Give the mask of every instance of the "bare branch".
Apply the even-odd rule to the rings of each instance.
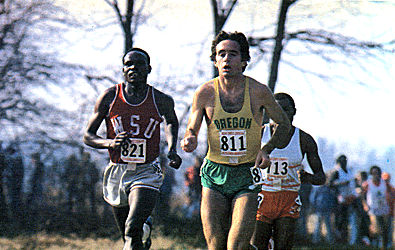
[[[334,46],[348,52],[351,47],[356,47],[360,49],[376,49],[381,50],[387,52],[393,52],[393,48],[389,48],[386,46],[391,46],[395,44],[395,40],[390,41],[386,43],[376,43],[372,41],[361,41],[356,39],[356,38],[344,36],[333,32],[329,32],[324,30],[305,30],[287,34],[286,39],[289,41],[293,39],[309,42],[317,44],[321,44]]]

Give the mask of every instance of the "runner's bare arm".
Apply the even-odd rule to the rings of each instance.
[[[203,85],[197,89],[194,95],[192,103],[191,112],[188,122],[186,131],[183,140],[181,140],[181,148],[186,152],[192,152],[196,149],[198,145],[198,141],[197,139],[202,123],[205,112],[205,105],[207,100],[205,95],[207,95],[207,85]]]
[[[115,88],[111,88],[99,96],[94,107],[94,111],[90,118],[88,122],[86,131],[83,137],[83,142],[87,145],[94,148],[101,149],[106,149],[110,147],[119,147],[124,140],[125,140],[127,136],[125,132],[118,134],[115,139],[107,139],[97,135],[97,132],[101,124],[105,118],[109,110],[109,106],[113,99],[115,95]]]
[[[299,177],[302,183],[306,183],[306,182],[310,183],[314,185],[320,185],[324,184],[326,180],[326,176],[324,172],[321,160],[318,153],[318,147],[313,137],[300,129],[300,138],[302,153],[303,155],[306,154],[309,165],[313,172],[313,174],[308,173],[302,169],[299,173]]]
[[[275,148],[284,148],[288,143],[286,139],[287,135],[291,128],[291,123],[282,109],[276,101],[271,91],[266,85],[260,84],[257,91],[259,93],[258,97],[262,102],[263,107],[268,115],[276,124],[276,128],[270,140],[264,145],[258,153],[255,165],[260,168],[266,168],[270,166],[270,162],[269,155]]]
[[[164,117],[165,121],[165,127],[164,127],[166,139],[168,146],[168,152],[167,156],[170,160],[168,165],[173,168],[177,169],[181,166],[182,161],[178,154],[176,149],[177,145],[179,126],[178,119],[175,110],[175,105],[174,101],[172,97],[159,91],[155,89],[155,98],[158,105],[159,113]]]
[[[277,124],[276,128],[271,138],[261,149],[270,154],[274,148],[282,148],[286,147],[288,143],[286,139],[287,135],[291,128],[291,124],[288,118],[282,109],[276,101],[274,97],[269,88],[265,85],[263,85],[264,99],[264,107],[265,111],[272,120]]]

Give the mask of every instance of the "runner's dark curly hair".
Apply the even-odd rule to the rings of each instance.
[[[275,99],[278,100],[287,99],[293,108],[294,109],[296,110],[296,108],[294,100],[289,94],[283,92],[279,92],[274,94]]]
[[[381,176],[382,172],[381,168],[376,165],[373,165],[370,169],[369,174],[372,175],[373,174],[373,170],[376,169],[377,169],[379,176]]]
[[[224,31],[221,31],[212,42],[210,59],[214,62],[215,61],[216,53],[216,46],[221,42],[225,40],[231,40],[235,41],[240,45],[240,49],[242,61],[248,62],[251,59],[249,51],[249,44],[246,37],[243,33],[235,31],[236,32],[228,33]],[[246,66],[243,66],[243,71],[245,70]]]

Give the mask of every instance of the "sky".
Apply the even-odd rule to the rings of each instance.
[[[395,146],[395,134],[393,130],[394,116],[392,110],[395,105],[395,57],[393,53],[385,56],[383,64],[373,61],[361,61],[362,68],[349,69],[349,65],[329,65],[319,58],[313,56],[285,57],[284,59],[301,67],[329,75],[344,74],[345,78],[326,81],[311,75],[299,72],[284,64],[280,65],[279,76],[275,92],[288,92],[294,97],[297,109],[294,124],[310,134],[315,138],[325,138],[337,145],[338,154],[345,153],[354,162],[367,161],[366,156],[370,150],[376,150],[378,155],[382,155],[390,148]],[[186,73],[199,84],[212,78],[211,65],[209,59],[212,25],[212,18],[210,1],[193,0],[147,1],[146,8],[155,11],[150,27],[142,27],[135,38],[135,46],[139,46],[149,51],[152,59],[153,72],[150,77],[159,80],[164,76],[176,77]],[[389,41],[394,32],[385,32],[392,29],[395,6],[385,7],[365,1],[351,1],[340,10],[334,11],[339,2],[333,1],[328,5],[328,1],[299,0],[288,12],[287,31],[295,31],[301,27],[319,29],[327,29],[363,40],[373,38],[378,42]],[[248,35],[267,35],[273,32],[279,4],[279,0],[256,1],[239,1],[224,28],[227,31],[240,31]],[[120,59],[123,53],[123,41],[120,35],[110,45],[106,46],[111,37],[111,33],[122,32],[111,30],[109,34],[104,31],[95,37],[95,46],[91,44],[92,39],[76,35],[78,43],[70,48],[67,60],[89,65],[106,68],[111,65],[116,69],[121,68]],[[111,12],[111,8],[102,0],[69,0],[71,10],[83,17],[89,17],[98,11]],[[256,63],[252,69],[247,68],[246,74],[266,84],[268,77],[269,63]],[[291,44],[286,48],[295,51],[304,51],[305,47]],[[361,80],[367,82],[369,87],[360,85]],[[336,20],[342,18],[341,27]],[[394,162],[388,162],[386,169]]]

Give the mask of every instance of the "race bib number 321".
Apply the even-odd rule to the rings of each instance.
[[[121,158],[124,162],[137,163],[145,163],[146,157],[146,140],[144,139],[139,139],[131,138],[125,142],[122,146],[121,153]]]
[[[221,155],[224,156],[231,156],[236,157],[246,155],[247,150],[246,149],[247,145],[246,138],[246,131],[244,130],[224,130],[219,132],[220,139]]]

